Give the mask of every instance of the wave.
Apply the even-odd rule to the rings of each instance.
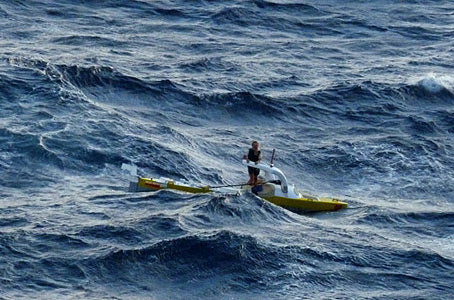
[[[277,2],[262,0],[253,0],[255,1],[251,1],[258,7],[264,9],[271,9],[274,11],[279,11],[292,12],[296,11],[300,13],[303,12],[307,12],[310,14],[320,13],[320,10],[318,9],[314,6],[307,4],[303,3],[283,2]]]
[[[325,121],[327,116],[334,121],[340,116],[346,121],[357,120],[367,122],[376,121],[378,125],[383,124],[383,118],[402,118],[402,113],[409,108],[410,102],[415,100],[430,103],[434,101],[445,103],[451,103],[454,96],[449,78],[427,77],[414,84],[404,85],[399,87],[368,81],[351,84],[347,83],[335,85],[309,94],[283,98],[267,96],[246,91],[225,93],[202,94],[198,95],[187,91],[185,87],[168,80],[148,81],[123,74],[109,67],[97,66],[88,67],[60,65],[53,66],[43,61],[23,60],[17,64],[36,69],[46,74],[50,80],[56,81],[62,86],[66,86],[73,90],[80,91],[93,100],[115,106],[136,105],[153,108],[166,107],[170,110],[177,110],[181,108],[190,106],[205,110],[206,114],[213,119],[220,117],[248,120],[252,114],[257,117],[285,118],[288,113],[303,117],[310,117]],[[216,68],[217,61],[211,66],[211,60],[201,60],[189,68]],[[188,109],[186,113],[195,117],[194,110]]]
[[[96,172],[107,164],[117,165],[127,161],[115,149],[111,148],[112,144],[117,143],[116,137],[119,134],[108,130],[105,132],[95,132],[89,137],[83,135],[77,128],[73,130],[64,130],[44,136],[41,141],[41,145],[59,159],[61,162],[59,166],[64,169],[71,170],[82,170],[85,172]],[[89,128],[89,131],[94,130]]]
[[[219,57],[205,57],[196,59],[189,62],[185,62],[179,66],[187,72],[196,73],[209,71],[220,72],[232,72],[239,71],[240,66],[226,61]],[[201,46],[193,43],[192,47],[196,47]]]
[[[152,82],[148,82],[141,79],[123,74],[111,67],[105,66],[89,66],[67,65],[55,65],[43,60],[35,59],[29,59],[21,57],[12,57],[8,59],[9,63],[15,66],[27,68],[37,71],[43,74],[52,82],[56,82],[63,86],[74,90],[74,88],[89,92],[90,88],[101,87],[105,88],[103,92],[123,90],[133,94],[138,93],[154,97],[160,99],[164,94],[169,98],[177,100],[187,97],[191,98],[193,96],[183,91],[176,83],[166,79]]]
[[[246,275],[253,264],[262,264],[259,258],[255,259],[249,254],[253,252],[258,254],[256,242],[248,237],[224,231],[210,235],[200,235],[194,236],[190,235],[168,240],[164,240],[148,247],[128,250],[118,250],[101,257],[89,259],[90,270],[100,273],[105,277],[119,277],[120,280],[148,282],[147,286],[160,279],[175,278],[175,283],[181,282],[187,279],[195,280],[223,274],[236,273]],[[130,273],[125,270],[137,267],[143,272]]]
[[[379,213],[372,213],[362,218],[356,220],[356,224],[367,224],[372,225],[375,227],[382,227],[391,228],[398,226],[405,229],[406,234],[413,233],[419,236],[421,235],[433,237],[443,237],[450,236],[449,228],[454,218],[454,212],[396,212],[398,213],[382,211]]]
[[[58,167],[62,167],[64,162],[54,153],[48,149],[42,144],[38,135],[27,133],[18,133],[8,129],[0,129],[0,141],[2,141],[2,151],[9,153],[10,157],[8,161],[8,165],[13,168],[24,168],[23,161],[25,159],[30,163],[44,163]]]
[[[3,234],[0,244],[2,251],[2,260],[7,257],[9,268],[2,268],[2,288],[2,295],[8,294],[5,292],[17,290],[17,284],[15,280],[20,279],[22,285],[20,291],[23,293],[33,290],[34,292],[47,290],[68,288],[73,284],[77,284],[81,280],[85,280],[85,275],[83,271],[77,264],[72,254],[85,251],[88,245],[79,239],[64,234],[36,233],[29,231],[20,231],[20,235],[16,232]]]
[[[429,75],[419,81],[418,82],[418,86],[422,87],[423,89],[429,93],[436,94],[444,93],[448,92],[452,98],[454,95],[454,78],[450,76],[440,76],[433,74],[429,74]]]
[[[358,83],[340,83],[314,92],[310,94],[299,97],[307,103],[301,102],[302,106],[311,102],[325,109],[330,109],[333,114],[347,112],[346,117],[354,117],[356,113],[363,116],[363,120],[373,120],[377,116],[383,119],[383,117],[396,117],[400,118],[406,115],[409,111],[413,110],[414,101],[420,103],[425,102],[429,104],[438,103],[450,103],[454,98],[452,91],[452,83],[449,77],[442,77],[443,79],[430,76],[415,83],[395,85],[370,81],[365,81]]]
[[[388,27],[391,32],[395,32],[407,39],[411,39],[429,41],[435,42],[444,40],[448,36],[452,35],[452,31],[437,30],[433,28],[422,26],[413,25],[407,26],[400,25],[398,26],[392,25]]]
[[[218,224],[224,221],[224,220],[228,222],[232,217],[238,219],[238,222],[242,222],[247,226],[256,226],[264,222],[275,224],[280,223],[287,224],[291,224],[298,221],[289,214],[288,214],[283,210],[251,195],[246,195],[241,196],[227,195],[210,196],[208,201],[197,204],[193,207],[192,211],[196,218],[200,217],[206,221],[205,225],[210,224]],[[194,216],[192,215],[186,217],[187,221],[191,221]]]
[[[255,31],[262,35],[268,34],[271,31],[285,32],[286,37],[292,34],[300,34],[303,30],[307,35],[316,36],[324,35],[329,36],[341,33],[335,27],[327,26],[323,23],[327,20],[319,20],[322,18],[327,18],[328,13],[306,4],[294,4],[276,3],[265,1],[254,1],[255,6],[230,6],[221,8],[210,16],[210,20],[217,26],[237,26],[250,29],[248,31],[244,30],[238,31],[238,34],[249,36],[251,30]],[[306,20],[302,19],[302,16],[307,16]]]
[[[259,19],[253,10],[243,7],[236,6],[238,7],[229,7],[223,8],[219,11],[212,15],[211,19],[215,22],[219,24],[223,24],[230,23],[242,26],[247,26],[255,23],[256,24],[261,23],[260,17]]]
[[[29,220],[27,218],[23,217],[9,217],[7,218],[0,218],[0,228],[11,227],[20,227],[29,224]]]
[[[103,37],[87,35],[70,35],[66,36],[54,38],[50,41],[56,44],[60,44],[74,46],[80,46],[82,45],[86,47],[95,46],[93,45],[107,47],[120,46],[121,44],[125,44],[125,42],[114,39],[107,38]]]
[[[231,92],[233,93],[228,93],[205,95],[200,95],[194,104],[198,107],[205,107],[211,110],[221,110],[228,113],[227,118],[237,118],[254,121],[253,118],[272,117],[277,117],[282,116],[282,111],[279,104],[271,98],[263,95],[255,94],[248,92]]]
[[[454,78],[447,76],[442,76],[433,74],[429,74],[415,83],[411,83],[408,85],[404,86],[400,89],[406,99],[411,100],[415,100],[421,103],[434,104],[452,103],[454,100]]]
[[[93,257],[84,263],[85,268],[96,274],[101,274],[101,278],[108,281],[114,278],[116,282],[130,283],[135,282],[153,289],[160,285],[172,285],[174,289],[187,290],[186,282],[188,281],[204,284],[208,281],[222,283],[224,290],[242,292],[246,290],[250,292],[266,289],[266,282],[270,279],[268,274],[279,273],[286,260],[292,259],[293,253],[296,249],[289,248],[278,250],[261,244],[255,237],[223,230],[218,232],[186,236],[162,241],[150,246],[126,250],[118,250],[97,258]],[[136,270],[133,272],[126,272],[132,269]]]
[[[123,247],[133,245],[139,243],[145,238],[139,230],[125,226],[103,225],[94,225],[96,226],[85,227],[77,233],[77,236],[82,239],[93,240],[104,240],[106,244],[110,244],[115,247]]]

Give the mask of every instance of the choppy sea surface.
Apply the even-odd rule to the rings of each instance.
[[[454,5],[452,1],[232,1],[6,0],[0,2],[0,299],[450,299],[454,293]],[[254,139],[259,140],[266,161],[275,147],[277,151],[275,163],[295,185],[314,194],[339,198],[349,203],[349,209],[335,212],[296,214],[248,194],[238,196],[221,194],[195,195],[166,191],[146,193],[128,193],[129,177],[120,169],[121,163],[137,165],[142,175],[186,180],[195,184],[232,184],[247,181],[247,171],[239,160]]]

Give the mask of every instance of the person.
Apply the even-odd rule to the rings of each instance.
[[[258,141],[253,141],[251,145],[252,146],[249,150],[248,154],[244,155],[243,159],[246,159],[248,163],[250,161],[255,162],[255,165],[259,163],[261,159],[261,152],[259,148],[260,145],[259,145]],[[260,172],[260,169],[248,166],[249,179],[248,184],[252,186],[256,185],[258,180],[258,176]]]

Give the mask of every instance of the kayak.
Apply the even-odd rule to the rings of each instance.
[[[137,181],[130,182],[129,190],[132,192],[155,191],[166,189],[190,193],[212,193],[216,192],[231,193],[238,193],[251,192],[263,199],[276,205],[290,210],[296,212],[336,211],[342,209],[347,208],[347,203],[335,198],[318,197],[300,192],[295,189],[294,185],[289,185],[286,177],[282,171],[274,166],[261,163],[256,164],[252,162],[242,161],[245,165],[257,168],[264,172],[265,176],[260,176],[258,185],[252,187],[246,184],[240,185],[211,186],[193,186],[187,183],[176,182],[170,179],[162,178],[155,179],[151,178],[139,177]],[[239,188],[232,189],[234,186],[239,186]]]

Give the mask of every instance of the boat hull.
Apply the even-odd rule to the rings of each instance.
[[[155,180],[151,178],[145,178],[139,177],[138,182],[136,183],[131,182],[130,187],[130,191],[134,191],[138,192],[145,191],[155,191],[163,189],[168,189],[191,193],[208,193],[213,191],[206,187],[193,187],[181,184],[174,183],[173,181],[161,181]]]
[[[342,209],[347,208],[347,203],[338,200],[333,198],[292,198],[277,196],[261,196],[261,198],[278,206],[297,212],[336,211]],[[150,178],[144,178],[140,177],[137,182],[130,182],[130,191],[135,192],[152,191],[156,191],[164,189],[168,189],[191,193],[209,193],[214,191],[207,186],[201,187],[194,187],[170,181],[157,180]],[[240,190],[245,191],[245,190],[250,191],[250,187],[243,186]]]
[[[262,197],[266,200],[278,206],[297,212],[304,212],[327,211],[336,211],[342,209],[347,208],[347,203],[338,200],[333,198],[322,198],[317,200],[305,198],[295,198],[297,199],[275,196],[269,197]]]

